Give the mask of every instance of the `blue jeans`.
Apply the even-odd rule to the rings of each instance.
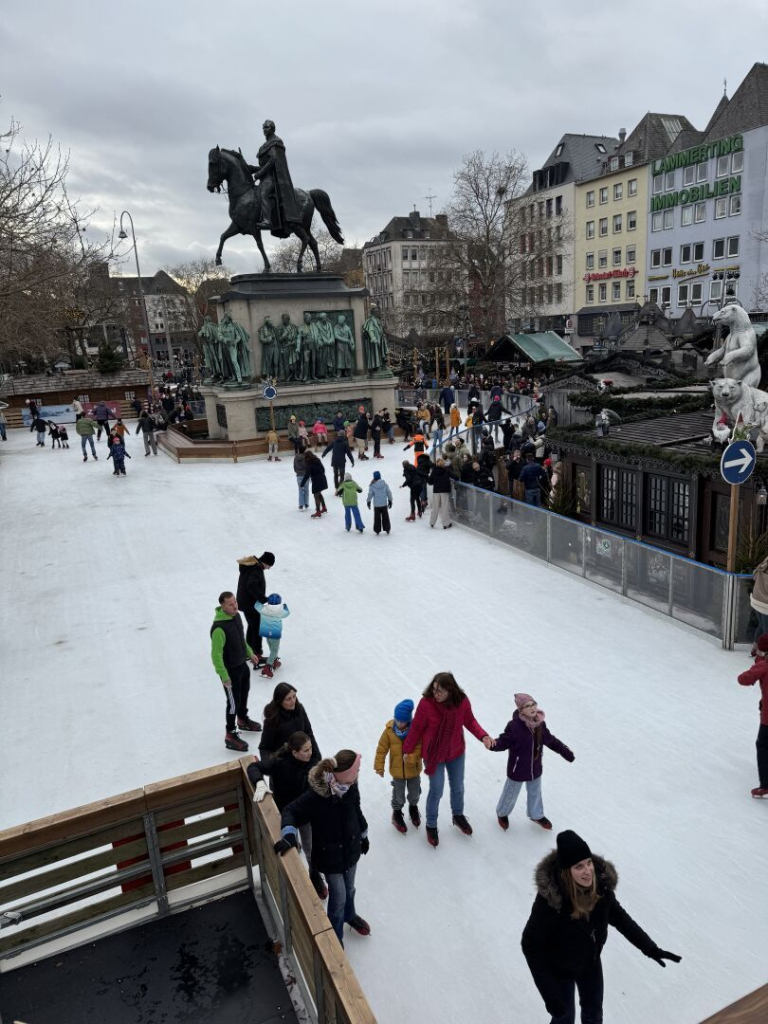
[[[329,893],[327,909],[327,916],[339,940],[343,945],[343,926],[345,922],[350,922],[356,915],[354,899],[355,895],[355,877],[357,864],[341,873],[326,873],[325,877]]]
[[[759,639],[759,637],[768,631],[768,615],[760,613],[755,610],[755,614],[757,619],[757,625],[753,637],[753,643],[756,644]]]
[[[525,503],[538,507],[541,507],[541,491],[538,486],[534,489],[525,489]]]
[[[96,455],[94,440],[92,435],[81,435],[81,447],[83,455],[87,455],[86,448],[87,442],[90,442],[91,451],[94,458]]]
[[[301,481],[303,478],[303,474],[296,474],[299,494],[298,499],[300,508],[309,506],[309,487],[308,483],[303,486],[301,485]]]
[[[354,515],[355,524],[357,529],[362,531],[365,528],[361,518],[359,509],[357,505],[353,506],[344,506],[345,518],[345,526],[348,531],[351,527],[351,519]]]
[[[452,815],[464,814],[464,779],[465,753],[451,761],[438,763],[434,773],[429,778],[429,789],[426,802],[426,824],[431,827],[437,827],[439,805],[443,794],[445,782],[445,774],[447,773],[450,792],[450,803]]]
[[[3,441],[7,440],[6,422],[0,422],[0,436]]]
[[[528,817],[535,821],[544,817],[543,803],[541,794],[542,776],[526,782],[511,780],[507,778],[496,808],[496,814],[500,817],[508,817],[512,812],[523,786],[526,785],[527,795],[527,811]]]

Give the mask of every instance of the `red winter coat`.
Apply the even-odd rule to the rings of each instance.
[[[421,742],[426,775],[432,775],[439,763],[451,761],[461,756],[465,750],[463,729],[467,728],[479,741],[488,734],[474,718],[469,699],[465,697],[456,708],[452,708],[440,703],[429,697],[422,697],[419,703],[410,728],[403,744],[403,753],[407,755]]]
[[[768,725],[768,659],[758,655],[753,666],[738,676],[738,681],[741,685],[748,686],[759,681],[761,690],[761,700],[759,705],[761,725]]]

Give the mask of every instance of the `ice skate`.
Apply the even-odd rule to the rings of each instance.
[[[262,675],[268,678],[272,678],[274,674],[272,668],[269,664],[265,664],[261,671]]]
[[[545,817],[538,819],[531,819],[535,823],[539,825],[546,830],[552,830],[552,823]]]
[[[282,663],[280,658],[275,658],[272,665],[273,670],[279,669]]]
[[[321,873],[312,869],[310,871],[310,880],[320,900],[325,900],[328,896],[328,890]]]
[[[419,810],[417,805],[411,804],[409,807],[409,816],[412,823],[416,828],[420,827],[421,823],[421,818]]]
[[[403,834],[407,833],[407,826],[405,822],[403,814],[401,810],[394,810],[391,817],[392,824],[399,832]]]
[[[253,732],[260,732],[263,728],[259,723],[255,722],[248,717],[242,719],[238,717],[236,722],[239,730]]]
[[[322,513],[319,511],[313,512],[310,518],[321,518]]]
[[[459,828],[463,834],[471,836],[473,832],[472,828],[467,819],[463,814],[459,815],[453,815],[452,820],[453,825]]]
[[[508,816],[504,815],[498,815],[497,819],[500,826],[504,831],[507,831],[509,827],[509,820]]]
[[[225,745],[227,749],[235,750],[241,752],[247,752],[249,748],[248,743],[241,739],[236,732],[227,732],[225,735]]]
[[[764,798],[768,797],[768,787],[759,787],[752,790],[751,795],[752,797],[757,799]]]
[[[426,832],[428,843],[432,846],[436,848],[439,844],[439,840],[438,831],[437,827],[433,827],[426,825]]]
[[[359,915],[355,915],[351,921],[347,922],[351,928],[359,934],[365,936],[370,935],[371,930],[369,924],[363,919]]]
[[[405,521],[410,522],[414,522],[416,518],[414,514],[412,514],[407,517],[406,517]]]

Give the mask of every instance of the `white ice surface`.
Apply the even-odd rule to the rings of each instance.
[[[362,803],[370,824],[371,851],[358,867],[358,911],[372,923],[371,938],[348,935],[347,952],[380,1021],[541,1022],[548,1020],[518,945],[533,897],[532,871],[562,828],[574,828],[619,868],[619,900],[661,946],[684,956],[663,971],[612,931],[604,954],[606,1020],[623,1024],[693,1024],[765,982],[768,923],[764,883],[768,802],[753,801],[758,694],[735,683],[749,660],[584,582],[458,528],[430,530],[425,520],[406,524],[406,491],[399,491],[401,447],[384,445],[385,461],[355,465],[354,476],[364,486],[378,467],[395,491],[392,535],[344,533],[340,500],[328,497],[330,513],[318,522],[298,512],[292,462],[178,466],[164,456],[144,458],[139,439],[131,438],[127,478],[113,478],[103,442],[99,463],[83,464],[75,439],[69,451],[37,450],[28,431],[12,431],[0,448],[1,653],[0,828],[223,761],[223,695],[209,659],[209,628],[219,591],[237,588],[236,558],[270,548],[278,560],[267,581],[290,605],[278,676],[297,685],[324,753],[349,745],[363,751]],[[510,718],[513,691],[529,690],[545,709],[551,730],[576,751],[575,764],[546,751],[543,801],[556,831],[548,834],[527,820],[522,797],[505,835],[496,824],[495,805],[505,776],[506,755],[490,753],[468,735],[466,810],[476,832],[470,840],[451,827],[446,793],[441,811],[441,846],[433,851],[420,830],[401,837],[390,825],[389,786],[371,771],[375,744],[397,701],[416,699],[435,670],[451,670],[470,695],[478,721],[495,736]],[[274,684],[254,676],[250,712],[259,713]]]

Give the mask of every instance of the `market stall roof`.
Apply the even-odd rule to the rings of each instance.
[[[486,359],[499,361],[515,359],[522,353],[526,361],[540,363],[551,361],[558,362],[582,362],[582,356],[553,331],[526,334],[510,334],[500,337],[486,355]]]

